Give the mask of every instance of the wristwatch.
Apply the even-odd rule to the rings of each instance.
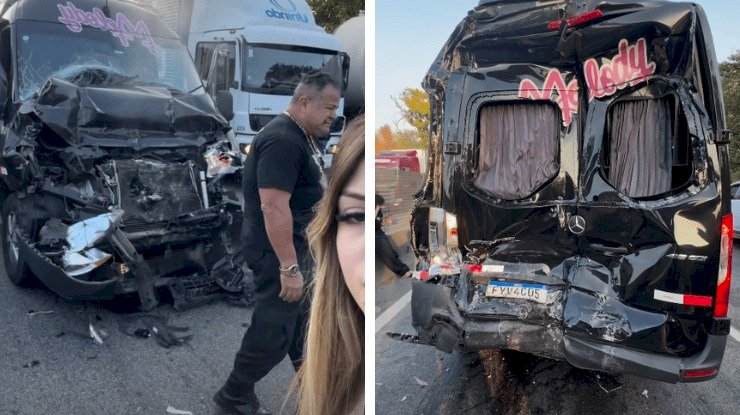
[[[294,264],[285,268],[279,267],[279,269],[280,273],[285,274],[291,277],[295,277],[300,274],[300,270],[298,264]]]

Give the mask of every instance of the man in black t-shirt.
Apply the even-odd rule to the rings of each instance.
[[[312,265],[305,232],[307,226],[313,216],[313,208],[322,196],[325,181],[320,151],[314,137],[328,136],[331,123],[335,119],[340,97],[339,85],[329,74],[313,73],[305,76],[297,87],[287,111],[270,122],[255,137],[243,168],[244,218],[242,237],[244,257],[254,273],[256,303],[251,322],[236,356],[233,369],[226,383],[214,396],[217,406],[228,413],[243,414],[265,414],[254,392],[254,385],[288,354],[297,370],[302,360],[306,320],[308,316],[309,301],[303,297],[304,289],[311,277]]]

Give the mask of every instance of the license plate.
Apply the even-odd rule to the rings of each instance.
[[[541,303],[547,303],[548,286],[542,284],[522,283],[499,281],[489,281],[486,292],[486,297],[510,298],[523,299]]]

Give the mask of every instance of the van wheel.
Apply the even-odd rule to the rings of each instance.
[[[29,229],[23,229],[20,220],[23,211],[20,202],[14,193],[5,198],[2,207],[2,244],[3,258],[6,272],[11,282],[16,285],[23,286],[30,286],[35,282],[35,278],[30,271],[20,253],[18,232],[22,229],[27,232]]]

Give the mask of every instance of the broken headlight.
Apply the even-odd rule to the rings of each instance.
[[[220,145],[215,145],[207,149],[204,155],[205,160],[207,164],[207,177],[211,178],[222,174],[229,170],[233,162],[233,157],[231,153],[222,149]]]

